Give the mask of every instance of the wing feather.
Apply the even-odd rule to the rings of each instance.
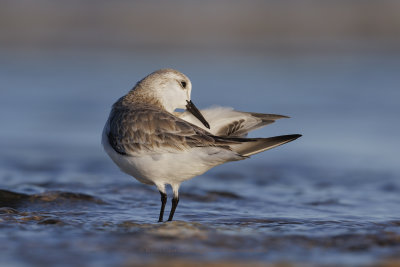
[[[200,111],[210,124],[211,128],[209,131],[216,136],[233,137],[245,137],[249,132],[272,123],[279,119],[288,118],[287,116],[272,114],[268,114],[249,112],[244,112],[231,109],[233,108],[219,107],[215,107],[206,109]],[[186,111],[182,113],[176,113],[176,115],[182,119],[191,123],[203,129],[206,129],[192,114]]]
[[[235,138],[224,138],[215,136],[204,130],[165,111],[149,107],[125,108],[114,108],[110,117],[108,138],[110,144],[116,152],[125,155],[135,155],[140,152],[141,154],[145,151],[149,153],[176,152],[183,151],[190,148],[197,147],[209,147],[216,146],[231,150],[229,145],[236,144],[247,140]]]

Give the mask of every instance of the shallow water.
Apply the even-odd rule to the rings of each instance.
[[[179,63],[189,55],[142,53],[132,53],[125,57],[117,53],[89,52],[82,54],[73,52],[19,53],[9,52],[2,55],[7,64],[2,64],[0,75],[5,86],[1,93],[0,117],[3,127],[0,133],[0,266],[52,265],[63,266],[124,266],[152,264],[180,265],[201,262],[235,266],[243,263],[305,265],[343,265],[348,266],[397,264],[400,260],[400,184],[397,154],[399,127],[397,121],[398,107],[398,77],[399,57],[392,55],[304,55],[300,57],[265,55],[218,55],[226,61],[219,62],[210,55],[192,64]],[[111,104],[146,73],[159,67],[164,61],[192,76],[194,102],[200,107],[218,104],[233,106],[239,109],[290,115],[293,119],[280,121],[254,134],[260,136],[294,133],[305,134],[301,139],[248,160],[220,166],[182,185],[179,205],[173,222],[157,223],[160,197],[156,189],[139,183],[118,171],[100,147],[100,134]],[[243,87],[250,97],[243,102]],[[215,63],[213,69],[207,68],[209,62]],[[234,62],[241,62],[240,66],[232,67]],[[166,210],[170,209],[170,198]]]
[[[83,172],[79,178],[70,173],[63,177],[30,181],[1,181],[8,190],[0,190],[0,232],[2,241],[2,262],[6,264],[63,265],[75,264],[89,266],[125,265],[163,261],[185,260],[210,262],[216,260],[224,263],[234,261],[249,261],[257,263],[335,264],[354,266],[398,259],[400,248],[399,190],[400,184],[397,178],[381,173],[353,173],[329,174],[317,169],[305,169],[301,167],[263,166],[250,164],[241,167],[252,172],[248,173],[240,169],[220,168],[211,174],[206,174],[183,185],[180,204],[173,222],[156,223],[159,207],[159,194],[155,189],[126,179],[105,179],[106,174],[96,173],[87,181]]]

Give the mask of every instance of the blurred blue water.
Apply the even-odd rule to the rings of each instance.
[[[240,110],[290,115],[292,119],[280,121],[253,134],[253,136],[265,136],[294,133],[302,133],[303,138],[287,146],[256,156],[254,160],[281,162],[286,159],[302,163],[310,162],[334,168],[351,167],[398,171],[400,166],[397,157],[400,129],[397,116],[400,111],[398,100],[400,96],[399,85],[400,55],[380,53],[370,54],[363,52],[348,54],[309,54],[295,55],[252,53],[221,52],[171,51],[167,53],[150,51],[115,52],[105,51],[58,51],[26,52],[2,50],[0,56],[3,62],[0,67],[1,92],[0,99],[0,121],[3,126],[0,132],[0,144],[13,150],[18,146],[22,149],[39,145],[52,146],[59,144],[68,145],[75,153],[78,148],[92,149],[95,154],[104,156],[99,145],[100,134],[112,103],[131,88],[138,80],[158,68],[173,67],[187,74],[191,79],[194,86],[192,96],[194,102],[201,107],[215,105],[230,106]]]

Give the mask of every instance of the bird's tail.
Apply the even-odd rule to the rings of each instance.
[[[302,136],[303,135],[297,134],[291,135],[285,135],[267,138],[252,138],[247,140],[249,141],[236,144],[230,145],[231,149],[241,155],[246,157],[265,151],[292,141]]]

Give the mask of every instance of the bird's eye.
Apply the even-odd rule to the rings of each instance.
[[[180,83],[183,88],[186,88],[186,84],[187,85],[185,81],[181,81]]]

